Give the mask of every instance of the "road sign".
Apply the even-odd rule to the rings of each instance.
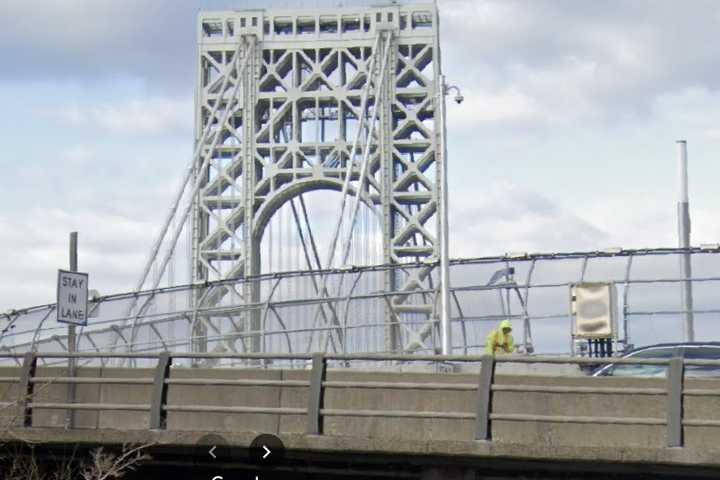
[[[62,270],[58,270],[57,295],[57,321],[59,322],[83,326],[87,325],[88,300],[88,274]]]

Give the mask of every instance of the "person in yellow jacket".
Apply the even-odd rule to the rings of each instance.
[[[512,353],[514,349],[513,335],[511,334],[512,330],[512,325],[510,321],[506,319],[501,321],[495,329],[494,329],[487,335],[486,340],[485,353],[491,355],[495,356],[496,353]]]

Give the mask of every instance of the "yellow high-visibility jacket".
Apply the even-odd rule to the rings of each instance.
[[[511,333],[505,334],[503,331],[504,328],[512,328],[512,323],[508,320],[503,320],[498,325],[498,326],[487,335],[486,340],[485,353],[493,356],[497,353],[512,353],[514,348],[514,341]]]

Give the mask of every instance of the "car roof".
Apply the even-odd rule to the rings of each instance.
[[[661,343],[639,347],[622,353],[624,357],[634,353],[654,348],[682,347],[686,347],[687,346],[691,347],[698,346],[708,346],[720,348],[720,342],[712,341],[706,342],[675,342]]]

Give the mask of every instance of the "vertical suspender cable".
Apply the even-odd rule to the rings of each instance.
[[[328,249],[327,261],[324,266],[326,268],[332,268],[337,242],[342,230],[346,203],[350,185],[356,152],[365,121],[368,99],[373,82],[375,66],[378,54],[381,35],[379,33],[375,39],[367,72],[366,80],[363,90],[358,118],[358,124],[353,141],[349,156],[347,160],[346,170],[341,195],[341,202],[337,222],[333,232],[333,236]],[[322,285],[321,289],[322,295],[326,295],[328,278],[326,274],[322,280]],[[314,335],[312,329],[310,332],[310,339],[309,348]],[[321,140],[325,140],[321,131]]]
[[[345,265],[349,254],[349,250],[352,238],[351,237],[355,224],[363,190],[365,185],[369,163],[369,156],[372,138],[372,132],[375,122],[379,115],[379,110],[385,88],[385,75],[387,68],[387,63],[392,42],[392,35],[388,34],[386,38],[386,42],[384,50],[379,82],[373,110],[373,115],[371,119],[369,136],[366,143],[362,161],[359,182],[355,197],[350,200],[354,202],[351,215],[347,236],[347,240],[343,247],[344,248],[341,265]]]
[[[324,266],[331,269],[333,261],[338,238],[343,221],[345,211],[346,201],[350,185],[354,163],[354,159],[358,145],[361,129],[364,122],[369,94],[371,87],[379,44],[381,35],[377,35],[375,41],[362,97],[358,122],[358,127],[347,163],[345,177],[342,190],[342,195],[337,224],[329,248],[328,255],[328,259]]]

